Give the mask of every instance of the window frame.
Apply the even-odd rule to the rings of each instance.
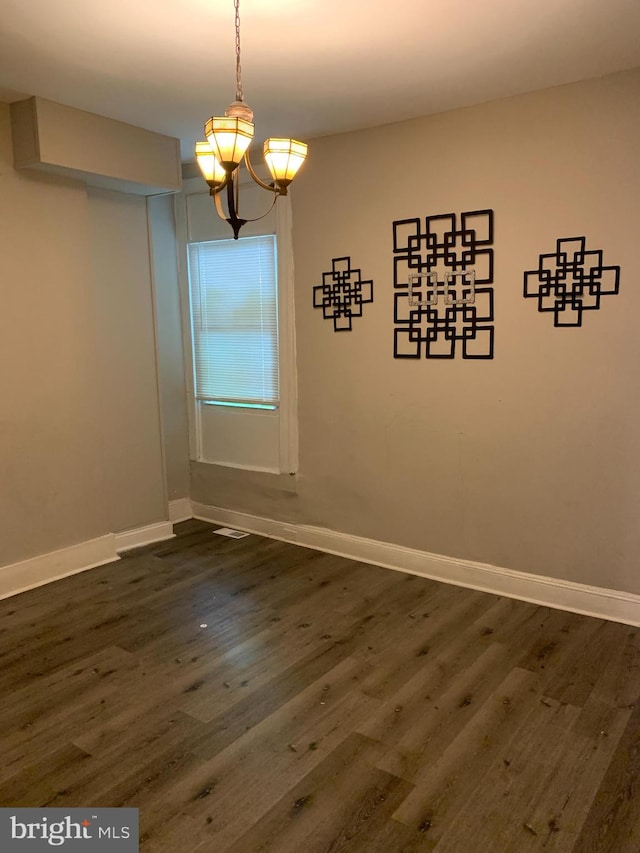
[[[254,225],[250,232],[252,236],[276,233],[280,403],[276,411],[252,408],[242,410],[250,417],[278,417],[279,448],[277,469],[252,464],[246,465],[206,459],[203,453],[203,445],[201,407],[212,405],[196,399],[194,385],[194,364],[187,254],[187,243],[202,240],[190,240],[189,199],[196,196],[206,196],[213,208],[213,202],[207,190],[203,190],[201,177],[183,181],[183,191],[175,196],[175,211],[182,322],[189,424],[189,443],[190,459],[196,462],[275,473],[296,474],[298,469],[298,439],[296,361],[293,272],[292,222],[289,196],[279,198],[274,209],[275,225],[262,230]],[[225,222],[219,222],[223,228],[230,228]]]

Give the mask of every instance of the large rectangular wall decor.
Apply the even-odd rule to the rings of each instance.
[[[453,359],[459,352],[465,359],[492,359],[494,346],[493,242],[494,236],[493,209],[426,216],[423,231],[420,217],[393,222],[394,282],[394,358],[426,358]]]

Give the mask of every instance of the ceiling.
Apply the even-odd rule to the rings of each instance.
[[[242,63],[245,99],[255,112],[256,137],[291,136],[304,139],[401,120],[640,66],[640,0],[316,0],[241,0]],[[184,161],[193,160],[192,151],[206,117],[222,113],[235,96],[234,10],[232,0],[0,0],[0,101],[36,95],[181,138]]]

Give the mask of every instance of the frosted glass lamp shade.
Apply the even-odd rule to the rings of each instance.
[[[234,116],[223,116],[221,117],[211,117],[205,124],[205,135],[218,162],[229,172],[233,171],[240,163],[253,138],[254,132],[254,124],[250,121]]]
[[[268,138],[264,144],[264,157],[274,181],[280,188],[286,188],[292,181],[307,155],[307,144],[296,140],[290,139]]]
[[[212,189],[216,189],[221,186],[225,182],[227,175],[226,171],[217,159],[209,143],[205,141],[196,142],[195,154],[198,165],[207,183]]]

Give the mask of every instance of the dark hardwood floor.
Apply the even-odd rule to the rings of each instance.
[[[637,629],[438,583],[255,536],[235,541],[212,534],[213,526],[195,520],[178,526],[176,539],[129,553],[119,561],[0,602],[0,806],[131,806],[140,808],[141,851],[235,853],[394,853],[422,851],[441,853],[638,853],[640,849],[640,640]]]

